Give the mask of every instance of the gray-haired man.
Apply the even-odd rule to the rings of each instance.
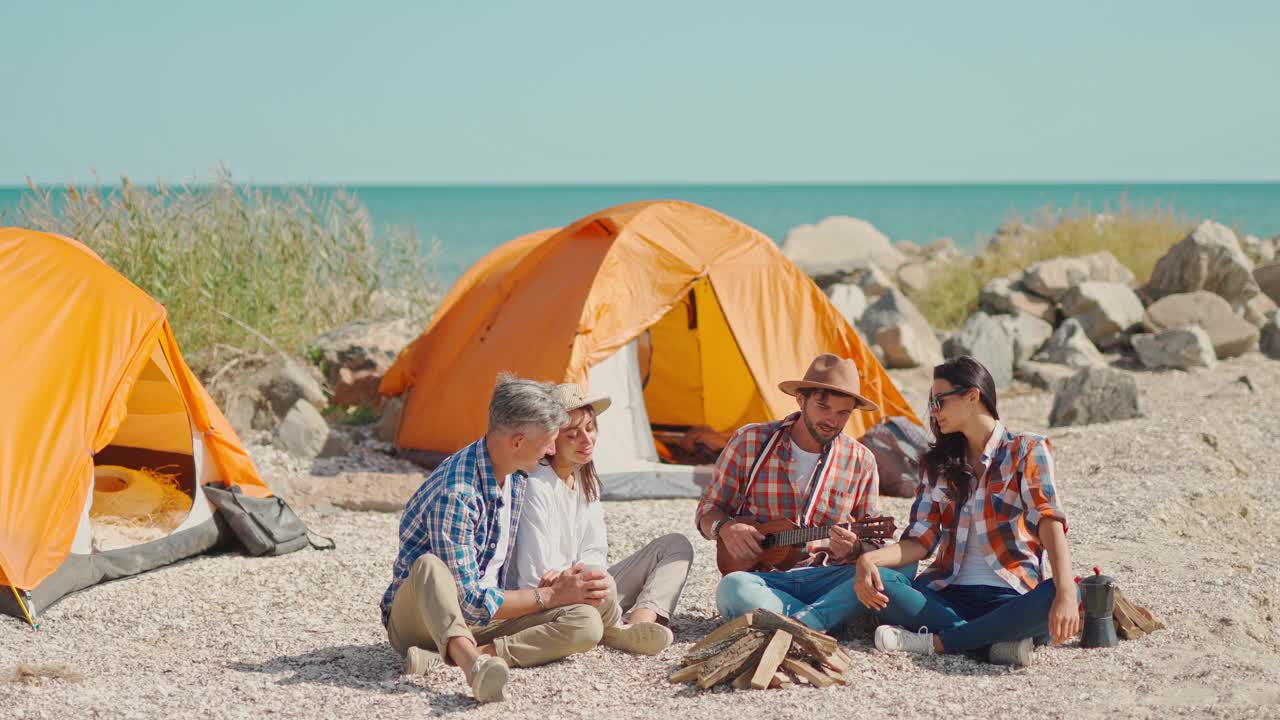
[[[508,665],[533,666],[592,649],[604,633],[598,607],[608,596],[608,581],[601,570],[567,573],[545,588],[503,591],[527,481],[526,473],[553,449],[558,429],[568,422],[566,412],[552,394],[552,385],[501,375],[490,403],[487,435],[446,459],[435,469],[407,504],[400,526],[400,549],[393,568],[393,579],[382,600],[382,615],[391,645],[406,657],[406,673],[419,674],[445,660],[461,667],[477,701],[502,700]]]

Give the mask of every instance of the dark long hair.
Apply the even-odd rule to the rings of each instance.
[[[932,486],[945,481],[956,504],[955,518],[959,518],[959,511],[968,500],[976,482],[966,458],[967,443],[963,432],[942,434],[936,421],[930,412],[930,426],[935,439],[924,454],[923,462],[928,480]],[[936,366],[933,372],[933,379],[945,380],[958,389],[978,389],[981,402],[993,418],[998,419],[997,398],[994,381],[988,370],[979,362],[970,356],[962,355]]]
[[[581,486],[588,502],[593,502],[599,499],[601,490],[601,483],[593,459],[579,468],[577,479]],[[596,416],[594,411],[589,405],[582,408],[593,422]],[[552,466],[553,455],[545,455],[540,462],[544,465]]]

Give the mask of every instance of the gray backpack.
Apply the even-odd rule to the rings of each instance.
[[[326,550],[335,548],[333,540],[310,532],[293,510],[280,497],[259,498],[246,495],[236,486],[227,487],[223,482],[203,486],[206,495],[216,508],[218,518],[251,556],[280,555],[303,549],[309,545],[314,548]]]

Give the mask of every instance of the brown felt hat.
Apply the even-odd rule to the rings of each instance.
[[[857,368],[852,360],[839,357],[833,354],[824,353],[813,360],[802,380],[785,381],[779,384],[779,389],[786,394],[794,396],[802,389],[826,390],[851,396],[858,402],[857,408],[868,412],[879,410],[879,406],[860,394],[860,376]]]

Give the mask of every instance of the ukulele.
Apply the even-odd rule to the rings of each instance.
[[[717,567],[723,575],[738,571],[766,572],[787,570],[794,566],[804,555],[802,547],[812,541],[828,539],[832,525],[801,527],[794,521],[785,517],[772,519],[762,523],[748,517],[740,517],[734,521],[753,526],[766,537],[760,544],[763,550],[761,555],[753,559],[742,561],[733,557],[724,544],[723,539],[717,538]],[[897,528],[892,516],[869,517],[849,523],[836,524],[856,533],[859,539],[891,539]]]

